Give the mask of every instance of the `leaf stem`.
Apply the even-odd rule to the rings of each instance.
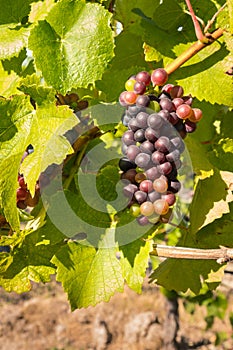
[[[206,40],[206,38],[202,31],[202,30],[198,21],[195,14],[191,4],[190,0],[185,0],[191,16],[194,26],[197,39],[203,42],[207,41]]]
[[[184,259],[202,259],[215,260],[219,263],[222,264],[233,260],[233,248],[227,248],[222,246],[218,249],[202,249],[182,247],[171,246],[156,244],[153,245],[153,250],[150,254],[158,256],[158,257]]]
[[[211,34],[207,34],[206,37],[209,41],[206,43],[199,41],[199,40],[192,45],[178,57],[167,66],[165,68],[168,74],[171,74],[192,57],[208,45],[211,44],[223,35],[223,28],[219,28],[216,30]]]

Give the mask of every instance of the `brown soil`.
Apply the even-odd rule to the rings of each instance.
[[[34,285],[30,293],[18,295],[13,293],[7,293],[1,290],[0,299],[0,350],[100,350],[156,350],[181,349],[218,350],[233,349],[232,329],[229,319],[229,313],[233,311],[233,307],[231,301],[229,304],[225,319],[221,321],[217,319],[211,329],[207,331],[204,318],[206,310],[202,307],[197,307],[195,313],[191,315],[185,311],[182,300],[179,300],[179,330],[177,336],[178,345],[164,346],[164,338],[168,339],[174,324],[167,313],[167,300],[159,291],[158,287],[145,283],[142,294],[138,295],[127,288],[124,293],[115,295],[108,303],[102,303],[96,306],[71,312],[65,294],[60,286],[55,281],[48,285]],[[225,339],[216,345],[219,333],[225,334]],[[233,299],[228,290],[230,301]],[[169,330],[169,321],[171,326]]]

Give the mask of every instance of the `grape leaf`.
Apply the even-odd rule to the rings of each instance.
[[[102,301],[107,302],[115,292],[122,292],[124,287],[124,280],[122,276],[121,267],[119,262],[116,257],[116,247],[105,248],[106,242],[103,242],[104,247],[99,246],[98,251],[94,248],[75,243],[70,242],[57,253],[52,259],[52,261],[57,267],[57,280],[62,283],[64,290],[68,293],[68,297],[71,305],[72,310],[83,307],[93,306]]]
[[[16,198],[17,180],[20,163],[24,151],[28,145],[27,142],[32,115],[33,108],[28,97],[22,95],[17,97],[17,95],[12,98],[7,100],[3,99],[0,99],[0,115],[5,115],[8,120],[8,129],[6,129],[5,134],[9,132],[9,137],[13,137],[5,142],[0,143],[0,164],[2,168],[0,183],[0,199],[1,205],[4,209],[4,213],[7,220],[15,230],[19,229],[19,220],[16,207]],[[13,132],[15,127],[17,128],[17,133]]]
[[[50,281],[50,275],[55,273],[55,267],[50,261],[53,256],[60,246],[58,245],[45,245],[40,243],[43,241],[43,236],[38,235],[38,231],[36,231],[26,236],[26,237],[22,244],[18,247],[15,247],[13,251],[13,260],[5,272],[0,275],[0,284],[5,290],[9,292],[13,291],[19,293],[25,292],[31,290],[31,281],[40,282],[46,283]]]
[[[218,169],[214,169],[213,175],[208,178],[198,181],[193,200],[190,207],[190,233],[195,234],[199,229],[205,225],[206,217],[210,210],[214,206],[214,202],[217,202],[221,200],[225,200],[227,195],[227,188],[226,184],[222,178],[220,173]]]
[[[212,260],[179,259],[173,258],[169,258],[162,262],[159,266],[150,276],[150,280],[164,287],[169,290],[172,290],[185,292],[189,289],[197,295],[201,290],[203,281],[206,280],[211,281],[211,276],[212,272],[219,271],[220,265],[216,261]],[[177,246],[188,247],[201,248],[201,245],[196,243],[189,232],[183,232],[183,236],[178,243]]]
[[[33,52],[35,59],[36,66],[41,70],[46,81],[56,89],[64,93],[76,87],[86,87],[91,84],[100,79],[108,63],[113,56],[113,33],[109,26],[111,15],[102,7],[97,4],[86,3],[83,1],[73,2],[66,0],[62,0],[53,7],[45,20],[39,22],[37,26],[32,30],[29,39],[29,47]]]
[[[0,15],[0,24],[6,24],[15,23],[17,24],[21,22],[23,18],[27,16],[29,14],[30,10],[30,4],[39,0],[10,0],[6,1],[4,0],[0,0],[0,6],[1,10]]]
[[[229,12],[230,24],[230,31],[233,35],[233,5],[232,0],[227,0],[227,4]]]
[[[174,80],[177,84],[182,85],[185,90],[190,93],[201,101],[204,100],[214,104],[221,104],[233,107],[232,81],[232,77],[225,73],[233,65],[232,57],[222,42],[216,42],[208,46],[199,52],[187,62],[177,71],[173,73],[171,82]],[[191,44],[185,45],[180,44],[174,50],[177,56],[183,52]],[[212,79],[208,79],[211,75]]]
[[[27,42],[29,34],[29,29],[23,27],[19,28],[14,26],[14,25],[9,26],[11,25],[5,24],[7,25],[0,25],[0,35],[1,39],[0,44],[0,59],[3,59],[10,58],[19,54],[22,49],[26,46],[27,46]]]
[[[148,267],[149,259],[149,254],[152,249],[152,244],[150,240],[145,241],[137,240],[133,242],[126,245],[121,248],[123,255],[120,260],[122,268],[122,273],[129,287],[138,293],[141,293],[141,289],[146,272],[146,268]]]
[[[52,104],[43,105],[43,106],[37,108],[34,112],[29,134],[27,139],[27,143],[32,145],[34,149],[33,153],[26,157],[20,168],[25,177],[28,188],[33,196],[35,191],[35,184],[39,177],[40,173],[44,171],[50,164],[61,164],[66,155],[73,153],[73,149],[67,139],[62,136],[65,132],[77,124],[77,119],[76,117],[68,106],[56,106]]]
[[[33,2],[31,5],[31,11],[29,15],[29,22],[33,23],[34,22],[45,19],[47,15],[54,5],[54,0],[47,0],[43,1]]]
[[[20,78],[19,77],[15,72],[11,72],[10,74],[5,71],[3,67],[2,62],[0,62],[0,95],[1,95],[7,98],[14,94],[15,94],[19,91],[17,89]]]

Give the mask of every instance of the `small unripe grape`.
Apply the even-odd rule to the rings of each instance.
[[[143,173],[137,173],[135,176],[135,180],[137,183],[141,183],[142,181],[146,180],[146,175]]]
[[[169,206],[166,200],[162,199],[160,199],[156,200],[153,204],[153,205],[155,213],[159,214],[160,215],[165,215],[169,210]]]
[[[140,214],[140,205],[136,203],[132,205],[131,204],[130,210],[130,214],[134,217],[138,217]]]
[[[131,78],[127,80],[125,84],[125,87],[127,91],[132,91],[134,90],[134,86],[136,82],[136,81],[135,79],[131,79]]]
[[[154,212],[154,207],[153,203],[152,203],[148,201],[147,201],[143,203],[142,203],[140,207],[141,214],[145,216],[151,216]]]
[[[161,68],[157,68],[159,69],[154,70],[151,75],[151,80],[153,84],[153,86],[158,85],[156,86],[161,86],[165,84],[166,83],[168,79],[168,75],[165,69]]]

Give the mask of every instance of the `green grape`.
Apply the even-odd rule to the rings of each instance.
[[[132,79],[128,79],[125,84],[125,89],[128,91],[134,91],[134,86],[136,82],[136,80],[131,78]]]

